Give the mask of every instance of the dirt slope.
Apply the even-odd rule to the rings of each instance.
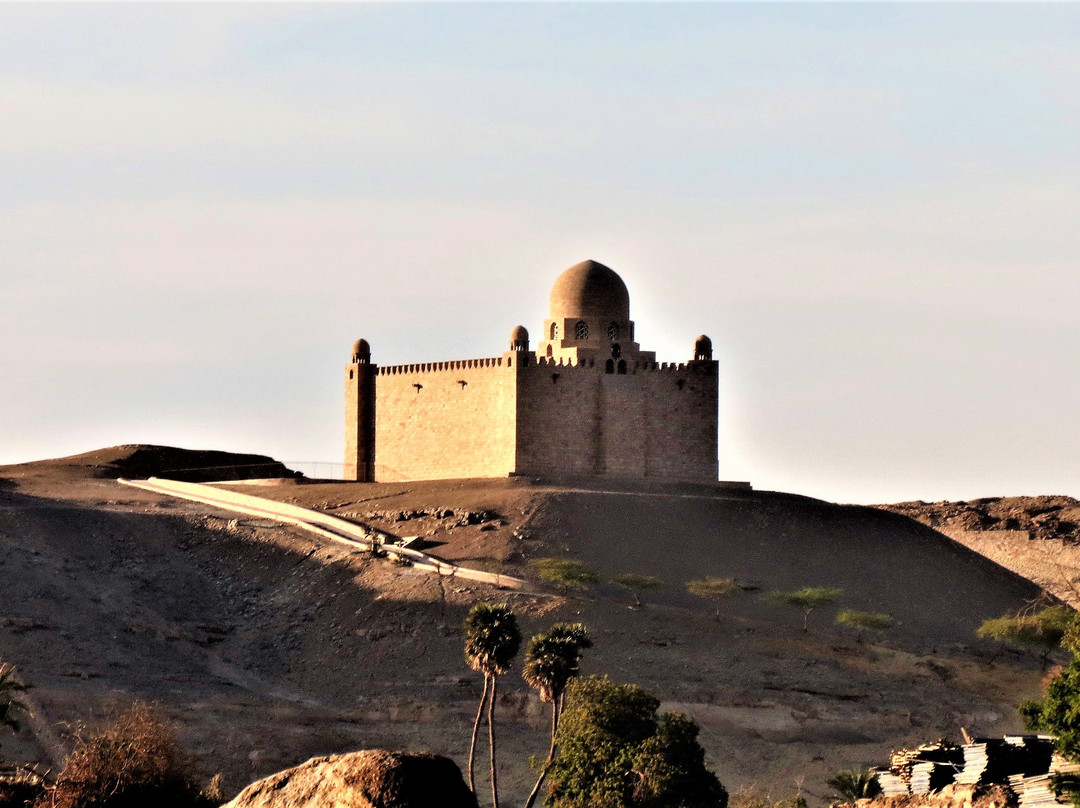
[[[929,503],[918,501],[875,506],[880,509],[900,514],[929,526],[980,554],[1034,582],[1074,608],[1080,608],[1080,501],[1064,496],[982,498],[968,502],[944,502]]]
[[[480,599],[508,599],[520,614],[526,636],[560,619],[586,621],[596,641],[584,669],[643,684],[701,722],[709,761],[729,788],[757,784],[790,794],[801,776],[810,795],[826,793],[824,780],[839,769],[880,759],[893,747],[965,728],[983,735],[1019,730],[1014,703],[1037,692],[1040,671],[1035,661],[1013,656],[990,667],[969,643],[972,624],[1038,596],[1039,589],[899,515],[781,495],[684,489],[596,491],[524,481],[460,481],[399,485],[260,485],[246,490],[375,521],[403,535],[425,535],[438,555],[523,572],[530,557],[574,554],[606,572],[641,571],[661,576],[667,584],[643,610],[631,610],[629,596],[608,585],[571,597],[501,593],[447,581],[348,552],[287,529],[126,488],[73,465],[0,467],[0,569],[7,589],[0,610],[0,657],[18,664],[40,709],[37,734],[2,739],[4,756],[44,759],[65,741],[57,726],[101,715],[112,701],[158,699],[180,723],[185,741],[202,759],[207,772],[224,771],[228,796],[254,779],[318,755],[374,747],[434,750],[462,761],[481,680],[462,665],[460,626],[467,609]],[[829,625],[835,609],[815,614],[816,630],[803,636],[798,615],[751,594],[733,600],[718,623],[708,606],[680,593],[685,580],[707,573],[755,578],[766,589],[815,584],[842,586],[852,605],[891,611],[902,623],[878,643],[859,643]],[[544,749],[545,710],[512,673],[501,689],[501,782],[509,804],[523,798],[531,777],[525,761]]]

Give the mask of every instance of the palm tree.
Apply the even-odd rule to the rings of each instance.
[[[28,690],[29,686],[14,678],[15,668],[5,663],[0,663],[0,726],[10,727],[15,733],[19,731],[20,725],[14,714],[19,711],[29,712],[28,707],[17,699],[15,694]]]
[[[558,724],[565,689],[570,679],[578,674],[581,652],[592,645],[584,624],[555,624],[547,634],[535,635],[528,644],[522,674],[528,684],[537,691],[542,701],[552,703],[551,737],[549,752],[538,779],[524,807],[531,808],[538,794],[555,755]]]
[[[474,762],[477,737],[486,699],[489,735],[490,773],[494,808],[498,808],[498,798],[496,772],[496,751],[494,727],[494,712],[498,676],[507,672],[520,647],[521,637],[516,618],[507,604],[477,604],[469,613],[465,621],[465,659],[471,668],[484,674],[484,689],[474,725],[470,747],[468,771],[470,787],[475,794]]]

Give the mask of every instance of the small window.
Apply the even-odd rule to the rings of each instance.
[[[546,356],[549,358],[553,357],[553,350],[551,345],[549,344],[546,349]]]
[[[587,340],[589,335],[589,329],[587,323],[584,321],[578,321],[575,326],[574,335],[576,340]]]
[[[549,333],[549,340],[556,340],[558,336],[558,328],[557,324],[553,322],[550,326]]]
[[[614,371],[614,360],[608,359],[605,364],[605,372],[608,374],[612,374]]]
[[[620,329],[618,323],[613,322],[608,325],[607,333],[608,339],[613,342],[619,341],[620,336]]]
[[[625,360],[620,359],[617,365],[617,373],[623,375],[627,374],[627,366]]]

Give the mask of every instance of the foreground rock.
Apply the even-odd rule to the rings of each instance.
[[[313,758],[299,766],[282,771],[250,785],[224,808],[425,808],[436,805],[442,808],[477,808],[477,801],[466,785],[456,764],[449,759],[435,754],[394,752],[382,750],[366,750],[345,754]]]

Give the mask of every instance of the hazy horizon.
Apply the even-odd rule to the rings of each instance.
[[[499,355],[519,322],[537,339],[556,274],[589,257],[616,269],[628,284],[637,340],[662,361],[686,361],[697,333],[710,335],[721,370],[720,477],[848,503],[1029,494],[1079,495],[1080,256],[1080,4],[366,4],[0,5],[0,375],[1,464],[62,456],[125,442],[264,453],[282,460],[342,462],[343,371],[353,339],[365,336],[379,365]]]

